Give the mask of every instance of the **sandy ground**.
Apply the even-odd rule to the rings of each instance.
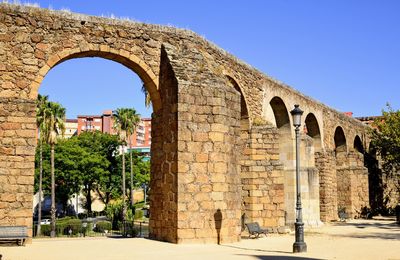
[[[292,247],[294,234],[278,235],[271,235],[267,237],[256,239],[243,239],[238,243],[219,245],[212,244],[180,245],[161,242],[140,238],[80,238],[34,239],[32,244],[21,247],[3,244],[0,248],[1,260],[33,260],[37,259],[46,260],[68,260],[94,259],[98,260],[109,259],[205,259],[209,260],[216,259],[312,259],[400,259],[400,226],[395,224],[393,219],[382,219],[378,220],[355,220],[344,223],[329,224],[317,229],[307,230],[305,238],[308,248],[308,253],[292,254]]]

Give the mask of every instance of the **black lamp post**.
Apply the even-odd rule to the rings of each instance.
[[[301,117],[303,113],[298,104],[296,104],[294,109],[290,112],[293,118],[293,124],[295,128],[296,142],[296,211],[295,234],[295,242],[293,245],[293,253],[303,252],[307,252],[307,246],[304,240],[304,224],[302,221],[302,208],[301,204],[300,183],[300,158],[299,153],[300,153],[299,149],[300,143],[299,136],[300,138],[299,128],[301,124]]]

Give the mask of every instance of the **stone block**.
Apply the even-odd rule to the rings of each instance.
[[[222,183],[226,181],[226,179],[225,174],[219,173],[214,173],[216,174],[212,174],[211,177],[211,181],[216,183],[221,182],[222,182]]]
[[[196,162],[206,162],[210,159],[209,158],[207,153],[199,153],[197,154],[196,155]]]
[[[215,162],[214,165],[214,171],[217,173],[226,173],[227,171],[227,163],[223,162]]]
[[[195,238],[196,236],[195,229],[178,229],[177,232],[177,236],[181,239],[188,239]]]
[[[224,192],[217,192],[215,191],[211,193],[211,199],[214,201],[220,201],[224,200]]]
[[[209,139],[213,142],[223,142],[224,140],[224,133],[216,132],[209,132]]]

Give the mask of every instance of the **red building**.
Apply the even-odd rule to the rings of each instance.
[[[112,110],[105,110],[102,115],[78,115],[77,118],[78,123],[77,130],[78,135],[83,131],[94,131],[98,130],[104,133],[116,134],[117,132],[114,128],[114,122],[112,114]],[[151,118],[141,118],[141,120],[137,126],[135,131],[131,138],[128,137],[128,142],[131,141],[131,146],[134,148],[150,147],[151,143]]]

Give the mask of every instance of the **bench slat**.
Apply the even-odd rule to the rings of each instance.
[[[28,237],[27,231],[27,227],[25,226],[0,226],[0,240],[17,240],[17,243],[21,245],[23,245],[25,241]]]

